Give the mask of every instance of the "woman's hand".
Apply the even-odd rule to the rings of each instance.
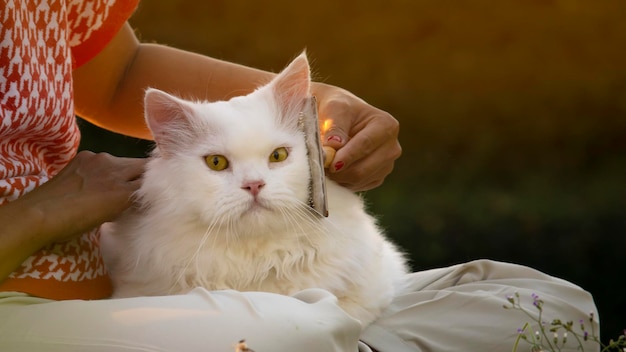
[[[61,172],[44,184],[18,199],[0,206],[0,250],[0,282],[29,256],[44,246],[54,242],[64,241],[88,231],[107,221],[112,220],[133,203],[131,197],[134,191],[138,189],[145,164],[145,159],[120,158],[104,153],[96,154],[84,151],[79,153]]]
[[[106,153],[96,153],[84,151],[79,153],[62,171],[46,183],[23,198],[38,197],[40,207],[46,218],[43,227],[53,241],[65,240],[75,235],[81,234],[105,222],[112,220],[133,203],[131,197],[140,185],[140,179],[146,159],[126,158],[115,157]]]
[[[312,87],[312,93],[318,98],[320,119],[327,121],[328,129],[322,132],[323,144],[337,150],[336,154],[328,169],[329,177],[344,186],[354,191],[362,191],[374,188],[383,183],[385,177],[393,170],[394,162],[401,154],[401,148],[398,140],[399,122],[389,114],[368,104],[351,93],[343,89],[315,82]]]

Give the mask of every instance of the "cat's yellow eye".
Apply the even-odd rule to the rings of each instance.
[[[209,155],[205,157],[205,159],[206,163],[210,169],[217,171],[221,171],[227,168],[229,165],[228,159],[222,155]]]
[[[269,161],[272,162],[281,162],[285,160],[288,156],[288,152],[286,148],[285,147],[281,147],[276,149],[270,154]]]

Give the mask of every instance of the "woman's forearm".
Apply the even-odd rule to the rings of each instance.
[[[156,44],[141,44],[132,65],[129,69],[110,110],[113,115],[109,120],[128,113],[143,116],[143,95],[146,88],[151,87],[157,88],[191,100],[226,100],[234,96],[247,94],[262,84],[268,82],[274,74],[244,66]],[[119,122],[125,125],[125,120]]]
[[[21,263],[37,250],[46,244],[48,240],[40,231],[40,226],[43,214],[40,211],[39,207],[31,201],[31,197],[24,197],[20,199],[0,206],[0,282],[7,278],[9,274],[15,270]]]
[[[82,67],[74,71],[74,81],[77,113],[100,126],[125,134],[143,138],[151,138],[150,134],[145,125],[143,115],[143,96],[147,87],[154,87],[190,99],[221,100],[248,93],[260,85],[269,81],[275,74],[264,71],[157,44],[140,44],[129,26],[125,26],[109,45],[97,56]]]

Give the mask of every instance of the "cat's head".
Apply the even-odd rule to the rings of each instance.
[[[294,211],[306,216],[310,175],[304,138],[298,123],[299,116],[310,93],[310,70],[306,55],[302,54],[270,82],[248,95],[234,98],[228,101],[208,102],[195,102],[184,100],[154,89],[147,90],[145,98],[145,112],[147,123],[156,142],[156,148],[146,173],[142,196],[149,201],[168,202],[173,211],[186,211],[196,215],[209,226],[233,227],[270,226],[292,222],[299,221]]]

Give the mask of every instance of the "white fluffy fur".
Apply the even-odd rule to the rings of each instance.
[[[373,218],[365,212],[362,198],[328,179],[327,184],[330,217],[322,218],[313,214],[306,203],[308,198],[309,171],[303,133],[297,128],[297,111],[309,91],[310,80],[308,63],[304,53],[270,83],[247,96],[214,103],[185,101],[155,90],[146,93],[146,117],[158,145],[147,166],[142,187],[136,194],[139,206],[127,212],[103,234],[102,244],[106,262],[113,278],[117,297],[184,293],[199,285],[211,290],[232,289],[244,291],[266,291],[289,295],[306,288],[324,288],[337,296],[343,309],[366,325],[376,318],[401,286],[407,269],[403,255],[384,237]],[[204,157],[213,154],[225,155],[229,161],[229,167],[221,172],[207,168]],[[284,162],[269,163],[269,156],[277,147],[286,147],[290,154]],[[242,187],[246,182],[261,180],[265,183],[256,198]]]

